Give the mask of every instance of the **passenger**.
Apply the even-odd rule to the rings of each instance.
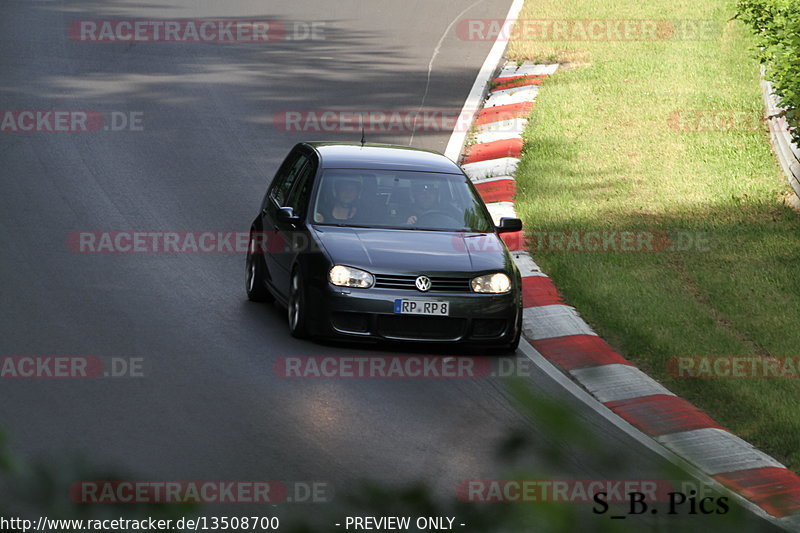
[[[322,209],[315,214],[315,221],[319,223],[333,223],[347,221],[353,219],[358,213],[358,201],[360,197],[361,189],[361,184],[358,180],[343,178],[337,180],[334,184],[334,201],[328,209]]]

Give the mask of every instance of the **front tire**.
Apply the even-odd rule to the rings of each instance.
[[[288,315],[289,327],[291,335],[296,338],[308,338],[307,318],[306,314],[307,310],[304,285],[300,271],[296,270],[292,275],[290,286],[290,291],[288,305]]]
[[[511,342],[501,347],[491,350],[491,352],[500,355],[513,355],[517,350],[521,339],[522,325],[522,309],[520,309],[517,320],[516,331],[515,336]]]
[[[520,307],[517,320],[516,329],[516,333],[514,338],[511,343],[507,347],[508,353],[511,354],[515,353],[517,350],[521,339],[523,311]]]
[[[259,251],[252,232],[251,232],[246,261],[246,291],[249,300],[256,302],[267,302],[273,299],[272,295],[266,287],[265,283],[266,279],[266,270],[263,258],[263,251]]]

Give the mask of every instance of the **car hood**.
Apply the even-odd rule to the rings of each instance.
[[[491,270],[513,270],[511,259],[501,239],[495,233],[473,233],[415,230],[315,226],[316,235],[334,263],[364,268],[376,273],[469,272],[477,272]]]

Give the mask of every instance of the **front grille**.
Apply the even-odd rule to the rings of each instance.
[[[431,288],[428,292],[470,292],[470,279],[451,277],[428,276],[431,280]],[[413,290],[419,292],[415,284],[416,275],[375,275],[375,288],[384,288],[408,290]]]
[[[407,316],[379,315],[377,319],[379,333],[385,337],[404,339],[456,340],[463,336],[466,320],[462,318],[421,316]]]

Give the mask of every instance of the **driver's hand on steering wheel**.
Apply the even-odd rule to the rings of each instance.
[[[413,224],[417,222],[418,217],[413,215],[407,219],[406,225],[407,224]]]

